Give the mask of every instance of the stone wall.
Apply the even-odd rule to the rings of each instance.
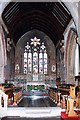
[[[68,36],[67,42],[66,47],[67,45],[66,52],[66,57],[67,71],[67,83],[75,84],[75,80],[74,71],[74,67],[75,55],[76,41],[77,35],[75,31],[73,30],[75,29],[70,29]]]
[[[49,37],[43,33],[39,31],[37,31],[37,34],[39,34],[39,37],[41,33],[41,36],[46,45],[46,48],[48,56],[48,72],[47,76],[51,76],[47,78],[52,79],[53,77],[53,80],[56,80],[56,49],[53,43]],[[24,50],[24,46],[25,46],[27,41],[29,38],[28,39],[29,35],[25,34],[27,35],[25,36],[20,39],[19,40],[16,47],[15,52],[15,65],[18,63],[20,67],[19,73],[22,74],[23,74],[23,63],[24,57],[23,59],[24,55],[23,57]],[[55,68],[55,71],[52,71],[52,67],[54,64]],[[22,42],[23,41],[25,42]]]

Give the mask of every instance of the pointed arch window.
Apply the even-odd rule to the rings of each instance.
[[[43,73],[43,54],[41,50],[40,49],[39,58],[39,73]]]
[[[47,74],[47,54],[45,50],[44,53],[44,74]]]
[[[35,74],[35,73],[40,74],[47,74],[47,56],[46,47],[43,42],[42,44],[39,38],[38,40],[35,36],[33,40],[32,38],[30,42],[27,42],[27,45],[25,46],[24,55],[24,74],[32,73]]]
[[[38,73],[38,53],[37,49],[34,49],[33,56],[33,61],[32,59],[33,63],[33,73]]]

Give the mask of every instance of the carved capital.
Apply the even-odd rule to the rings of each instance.
[[[77,38],[77,42],[80,46],[80,37]]]

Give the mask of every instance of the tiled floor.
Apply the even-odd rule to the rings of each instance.
[[[61,118],[57,117],[45,118],[28,118],[22,117],[24,118],[16,117],[5,117],[0,120],[61,120]]]
[[[47,96],[28,96],[27,98],[25,95],[18,105],[20,107],[56,107],[57,105],[51,100],[53,99],[51,99]]]
[[[19,117],[4,117],[0,120],[61,120],[61,118],[57,117],[45,118],[29,118],[21,117],[23,118]]]
[[[1,109],[0,110],[0,117],[9,116],[17,116],[31,118],[32,117],[33,118],[37,118],[38,116],[38,118],[42,117],[46,118],[44,117],[54,117],[62,115],[61,114],[61,108],[59,107],[11,107],[9,108],[8,106],[7,110]]]
[[[20,119],[14,119],[16,120],[37,120],[37,119],[34,118],[38,118],[38,120],[56,120],[60,120],[60,119],[56,117],[60,117],[61,113],[61,109],[60,107],[56,107],[56,105],[49,97],[33,96],[33,97],[31,96],[29,97],[23,97],[22,101],[19,103],[17,107],[8,107],[7,110],[0,109],[0,116],[1,118],[6,116],[10,117],[8,116],[12,116],[16,117],[14,116],[19,116]],[[5,120],[10,120],[6,118]],[[12,120],[13,120],[13,119],[9,119]],[[57,119],[54,119],[55,118]]]

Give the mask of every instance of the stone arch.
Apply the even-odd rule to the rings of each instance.
[[[77,35],[74,29],[71,28],[68,34],[66,45],[66,66],[67,72],[66,70],[67,74],[67,81],[66,82],[70,84],[74,84],[75,83],[74,72],[74,63],[75,55],[76,41]]]
[[[52,68],[52,65],[55,65],[56,67],[56,49],[53,42],[52,41],[45,33],[36,29],[34,30],[32,30],[26,33],[19,39],[15,48],[15,61],[16,59],[15,64],[19,63],[19,65],[20,65],[21,57],[22,55],[22,61],[23,59],[24,47],[26,44],[26,42],[30,40],[32,35],[33,37],[36,32],[37,34],[37,36],[35,36],[43,41],[45,41],[46,45],[46,47],[48,58],[48,75],[54,75],[54,77],[56,80],[55,76],[56,78],[55,71],[53,72],[51,68]],[[23,69],[23,66],[23,65],[19,67],[22,67]],[[24,43],[23,41],[24,38]],[[23,62],[21,63],[23,64]]]
[[[78,22],[80,14],[79,15],[78,8],[78,4],[80,3],[76,2],[78,3],[74,2],[63,2],[70,12],[73,18],[76,28],[78,35],[80,35],[79,29],[79,25]],[[64,0],[62,0],[62,1],[63,1]]]
[[[6,47],[5,43],[4,34],[1,24],[0,25],[0,83],[3,83],[5,79],[4,74],[4,70],[5,72],[4,68],[6,64]]]
[[[66,43],[70,45],[68,46],[68,52],[67,52],[67,61],[66,62],[67,63],[67,81],[68,83],[71,82],[72,83],[72,79],[74,79],[73,72],[72,71],[73,70],[73,67],[72,64],[74,63],[72,62],[74,58],[73,56],[74,56],[74,51],[75,51],[75,45],[76,44],[74,40],[72,41],[72,40],[70,40],[70,43]],[[74,20],[76,26],[76,29],[79,36],[79,31],[78,31],[78,18],[79,16],[78,16],[78,9],[76,6],[73,2],[71,3],[71,2],[65,2],[63,0],[61,0],[66,6],[70,12]],[[8,2],[4,2],[5,0],[3,0],[3,2],[1,2],[1,4],[0,4],[0,11],[1,11],[1,14],[0,14],[0,20],[1,20],[1,15],[6,6],[8,5],[9,2],[11,2],[12,0],[8,0]],[[70,55],[73,55],[73,56],[72,56],[73,58],[72,59],[70,59]],[[74,49],[71,52],[70,47]],[[4,63],[4,58],[3,58],[3,62],[2,63]],[[71,73],[71,76],[68,74]],[[72,44],[73,42],[74,41],[74,44]],[[52,0],[52,2],[55,2]],[[3,71],[4,71],[4,68],[3,68]],[[70,64],[70,62],[72,63]],[[71,54],[69,55],[69,54]],[[69,65],[71,65],[69,66]],[[68,70],[70,70],[68,71]],[[28,0],[27,0],[28,1]],[[6,29],[6,28],[5,29]],[[68,36],[69,36],[69,35]],[[0,39],[1,39],[1,38]],[[67,41],[68,41],[68,40]],[[72,44],[72,45],[71,44]],[[2,51],[2,50],[1,50]],[[68,55],[69,55],[69,56]],[[4,65],[3,65],[4,66]],[[72,77],[72,78],[71,77]],[[69,80],[70,79],[70,80]]]

